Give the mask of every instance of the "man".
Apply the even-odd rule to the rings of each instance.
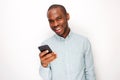
[[[53,52],[48,54],[48,50],[44,51],[39,54],[41,66],[40,64],[40,74],[43,79],[44,80],[95,80],[95,75],[94,71],[93,60],[91,51],[91,47],[89,41],[84,37],[80,35],[73,33],[70,28],[68,24],[68,21],[70,17],[63,5],[53,4],[55,5],[51,5],[48,10],[47,13],[48,20],[51,28],[56,34],[50,38],[44,41],[42,44],[46,44],[49,45]]]

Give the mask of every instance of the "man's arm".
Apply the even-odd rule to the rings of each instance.
[[[48,54],[49,51],[47,50],[45,51],[44,51],[39,54],[40,62],[40,68],[39,72],[41,76],[43,79],[44,80],[51,80],[51,71],[50,62],[51,62],[56,58],[56,54],[53,52],[52,52]]]
[[[46,67],[43,67],[40,63],[39,73],[43,80],[51,80],[51,74],[50,65],[45,68]]]
[[[85,74],[86,80],[97,80],[95,78],[94,65],[92,52],[90,42],[87,40],[86,39],[85,46]]]

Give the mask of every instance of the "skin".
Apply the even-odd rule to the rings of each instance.
[[[62,10],[58,7],[59,8],[54,8],[49,10],[47,14],[48,19],[51,29],[58,35],[64,38],[66,38],[66,37],[68,34],[70,30],[68,26],[69,14],[68,13],[64,14]],[[58,28],[60,28],[60,31],[55,30]]]
[[[68,13],[65,14],[61,9],[62,8],[56,7],[58,8],[53,8],[48,11],[47,14],[48,19],[50,27],[56,34],[64,38],[66,38],[70,31],[70,28],[68,26],[68,22],[69,18],[70,18]],[[46,53],[48,53],[47,49],[46,51],[41,52],[39,55],[41,62],[41,63],[43,67],[47,67],[49,63],[56,59],[57,55],[53,52],[49,54]],[[48,55],[45,55],[46,54]]]

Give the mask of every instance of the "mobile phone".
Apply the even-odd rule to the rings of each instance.
[[[43,46],[39,46],[38,49],[42,52],[46,50],[50,51],[47,53],[51,53],[52,52],[51,48],[47,45],[41,45]]]

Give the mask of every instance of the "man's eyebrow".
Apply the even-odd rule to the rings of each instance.
[[[49,22],[50,21],[54,19],[50,19],[48,17]]]
[[[62,18],[61,14],[60,16],[58,16],[54,19]],[[52,19],[48,18],[49,21],[54,21]]]

